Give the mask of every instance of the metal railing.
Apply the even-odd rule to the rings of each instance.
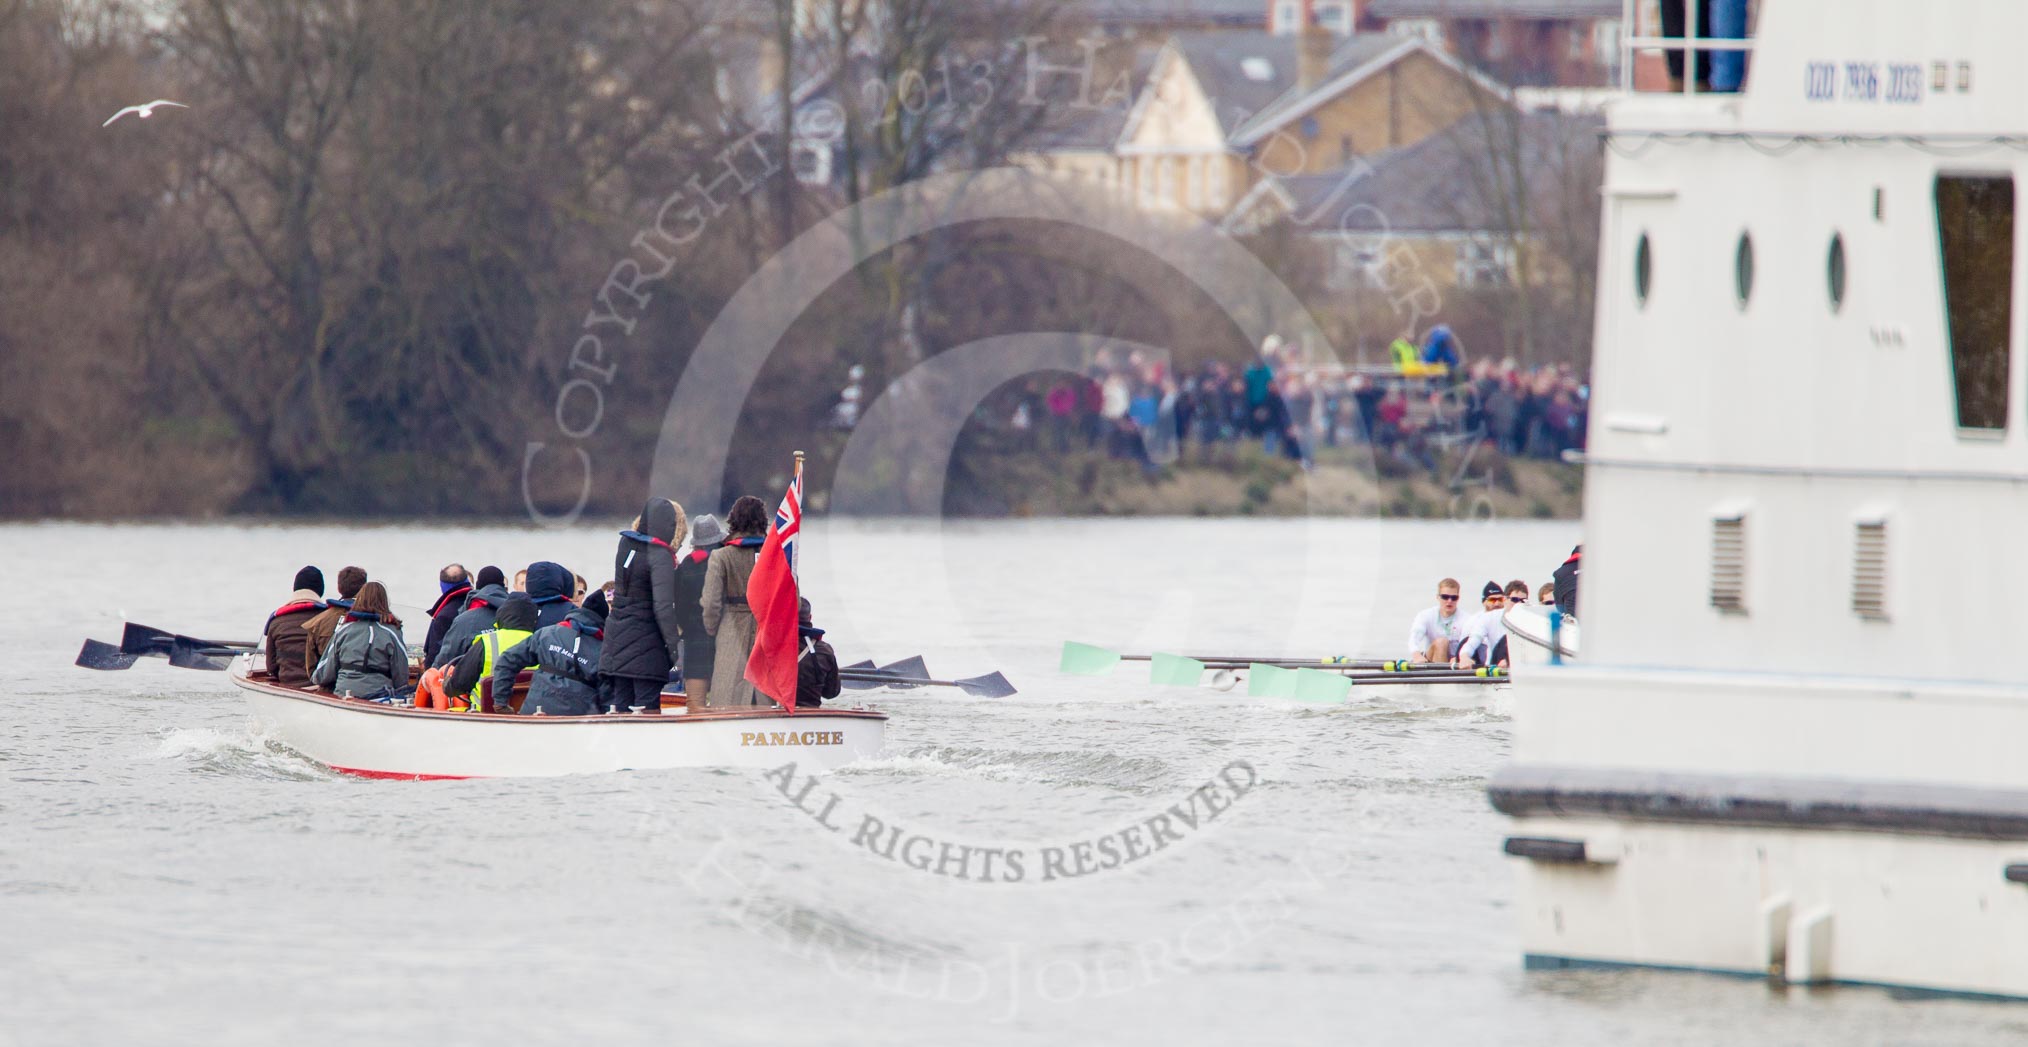
[[[1754,41],[1749,35],[1746,0],[1684,0],[1684,35],[1680,37],[1657,35],[1635,35],[1639,10],[1655,0],[1624,0],[1620,52],[1620,89],[1630,92],[1636,90],[1636,55],[1648,52],[1680,52],[1683,56],[1682,95],[1692,96],[1700,93],[1698,70],[1700,56],[1711,55],[1714,68],[1720,55],[1737,54],[1741,55],[1737,84],[1721,89],[1707,89],[1704,93],[1734,94],[1744,89],[1746,70],[1745,55],[1754,51]],[[1740,22],[1738,37],[1708,37],[1700,34],[1704,11],[1715,4],[1736,4]]]

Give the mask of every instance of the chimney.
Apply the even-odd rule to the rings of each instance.
[[[1297,85],[1300,91],[1306,92],[1320,86],[1328,72],[1330,59],[1336,41],[1333,35],[1318,23],[1314,9],[1314,0],[1302,0],[1300,7],[1300,23],[1298,29]]]

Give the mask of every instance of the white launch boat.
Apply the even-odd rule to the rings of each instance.
[[[1514,759],[1489,784],[1491,802],[1511,818],[1504,850],[1517,857],[1522,946],[1529,965],[1632,964],[1773,975],[1790,983],[1866,983],[1965,993],[2028,997],[2028,690],[2007,614],[2028,573],[2021,528],[2028,515],[2028,268],[2016,204],[2028,175],[2028,5],[2016,0],[1763,0],[1751,37],[1715,45],[1748,55],[1743,91],[1626,93],[1610,105],[1584,531],[1584,659],[1516,674]],[[1628,3],[1628,71],[1660,59]]]
[[[319,763],[346,774],[377,778],[438,779],[485,777],[533,777],[687,767],[774,768],[793,761],[803,768],[828,770],[877,753],[883,744],[886,715],[876,711],[827,708],[790,714],[776,708],[562,717],[436,711],[376,704],[278,685],[256,665],[257,654],[240,657],[228,673],[247,698],[255,717],[277,741]]]

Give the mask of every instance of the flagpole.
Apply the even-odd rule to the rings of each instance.
[[[805,452],[797,449],[793,452],[794,462],[794,474],[793,485],[795,490],[801,493],[805,458]],[[799,541],[790,549],[789,563],[792,577],[800,584],[798,561],[803,543]],[[799,505],[799,517],[804,511],[803,507]]]

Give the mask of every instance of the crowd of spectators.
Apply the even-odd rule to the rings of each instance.
[[[1434,469],[1441,450],[1485,438],[1506,454],[1547,459],[1584,446],[1588,387],[1565,366],[1519,367],[1512,361],[1476,361],[1455,372],[1404,375],[1399,367],[1322,366],[1302,361],[1296,349],[1271,338],[1256,361],[1243,368],[1220,362],[1182,373],[1137,351],[1123,354],[1101,352],[1083,376],[1027,383],[1019,395],[1008,423],[1035,444],[1061,451],[1094,447],[1153,468],[1201,448],[1209,458],[1223,446],[1256,440],[1268,452],[1310,464],[1319,448],[1371,446],[1375,451]]]

